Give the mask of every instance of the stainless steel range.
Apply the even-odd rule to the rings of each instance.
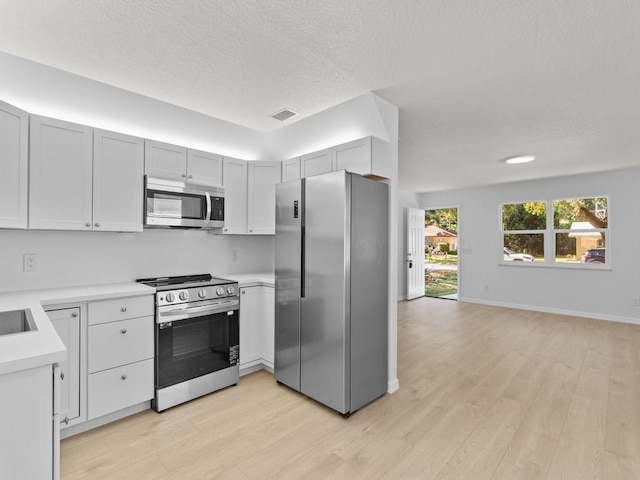
[[[239,383],[239,299],[237,282],[213,277],[209,274],[194,275],[140,279],[136,281],[156,288],[155,305],[155,396],[152,406],[158,412],[222,388]]]

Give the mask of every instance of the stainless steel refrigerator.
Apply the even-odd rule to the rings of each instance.
[[[349,414],[383,395],[387,391],[388,303],[388,186],[345,171],[339,171],[278,184],[276,188],[275,289],[275,374],[276,380],[344,414]]]

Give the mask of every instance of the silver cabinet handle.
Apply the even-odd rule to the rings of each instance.
[[[69,424],[69,420],[68,416],[65,416],[64,420],[63,420],[66,426],[67,425]]]
[[[188,175],[188,178],[191,179],[193,178],[193,175]]]
[[[122,329],[121,332],[121,334],[125,334],[127,333],[127,329]]]
[[[125,374],[124,373],[121,377],[122,380],[126,380],[127,379],[127,375]]]
[[[64,376],[64,372],[61,371],[60,375],[60,379],[63,380],[64,380],[65,374]]]
[[[85,227],[90,228],[91,226],[91,225],[88,221],[86,224],[85,222]]]
[[[186,178],[186,174],[184,174],[180,175],[184,178]]]
[[[74,318],[77,318],[78,317],[78,313],[76,312],[74,312],[70,315]]]
[[[97,228],[101,227],[100,226],[100,223],[97,222],[93,225]]]
[[[122,307],[121,309],[121,313],[122,311],[123,313],[127,311],[127,307]]]

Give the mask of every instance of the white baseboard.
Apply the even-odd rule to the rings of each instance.
[[[587,312],[553,308],[534,305],[512,304],[513,303],[491,301],[482,299],[468,298],[459,298],[458,301],[462,302],[509,308],[562,315],[572,316],[599,320],[612,321],[623,323],[636,324],[640,324],[640,318],[628,317]]]
[[[391,394],[394,393],[399,390],[399,382],[398,378],[396,378],[388,382],[388,386],[387,393]]]

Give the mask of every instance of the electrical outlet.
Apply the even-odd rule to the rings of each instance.
[[[633,301],[633,306],[640,307],[640,298],[634,298]]]
[[[37,254],[33,253],[24,253],[23,256],[23,272],[32,272],[37,271]]]
[[[238,250],[234,249],[232,251],[232,261],[235,262],[237,261],[238,255]]]

